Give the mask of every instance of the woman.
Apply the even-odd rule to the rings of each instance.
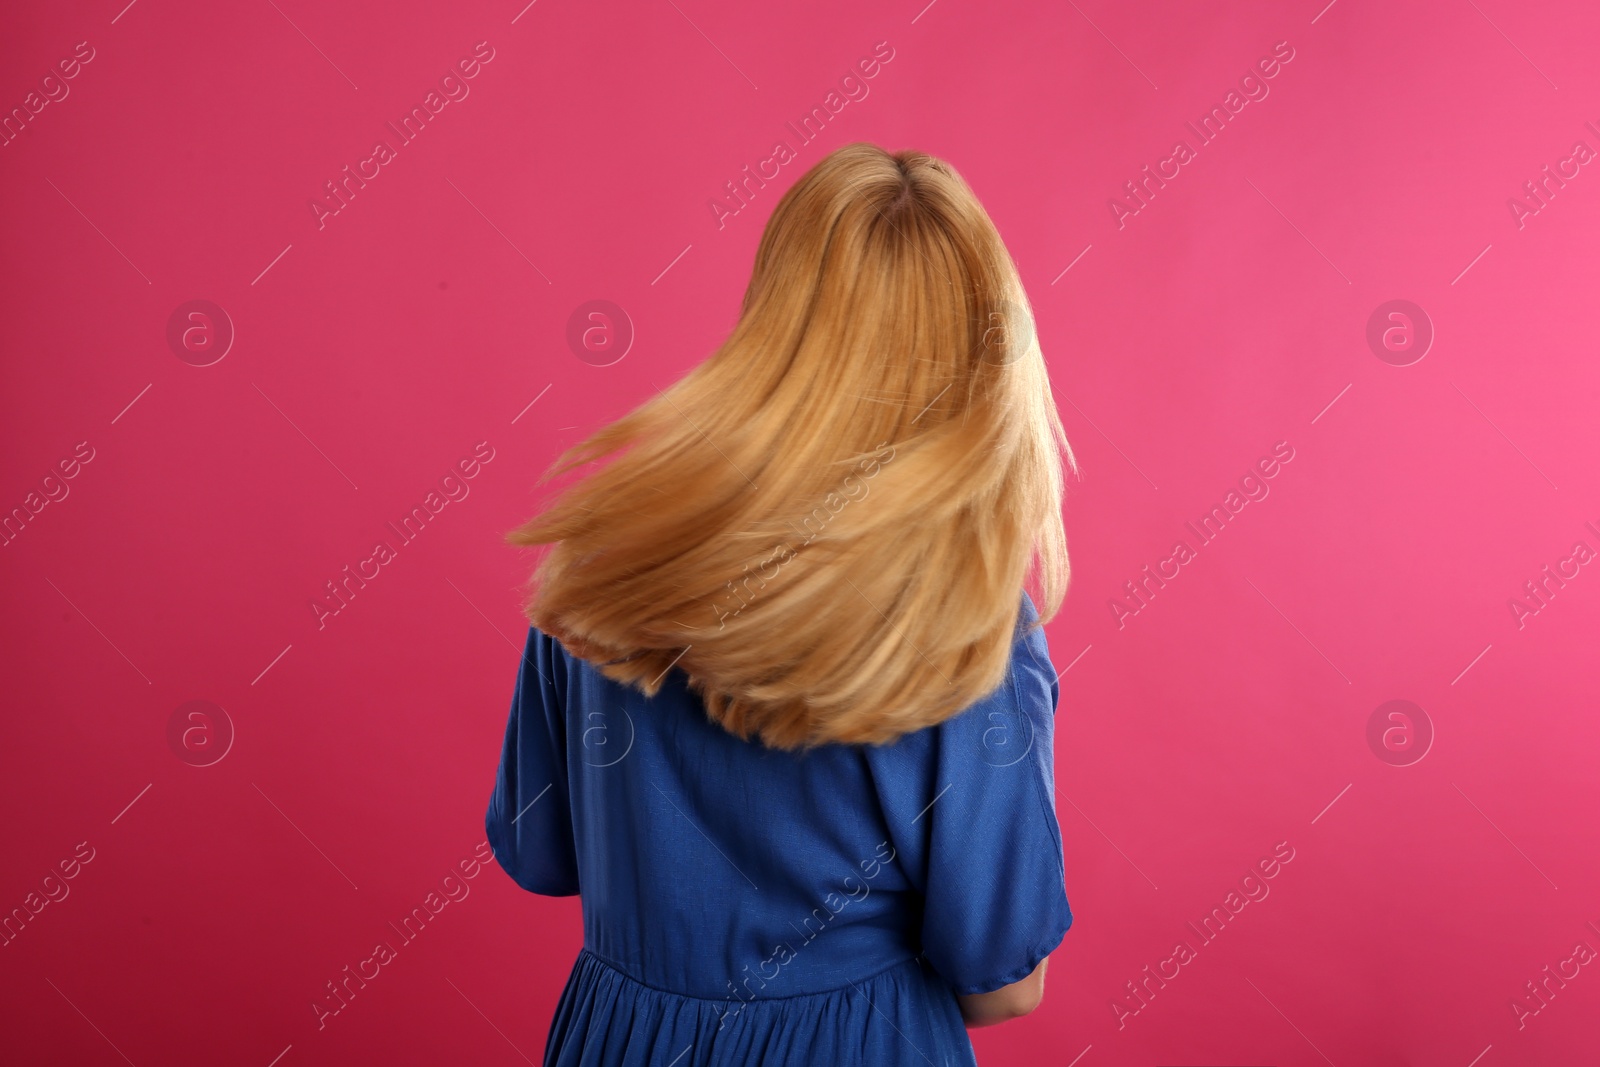
[[[1016,269],[982,206],[951,166],[924,154],[853,144],[826,156],[782,198],[765,228],[738,324],[721,349],[676,384],[566,453],[547,477],[611,456],[512,536],[514,544],[550,546],[532,580],[530,628],[486,826],[498,863],[525,889],[547,895],[582,894],[585,938],[549,1032],[546,1065],[815,1065],[974,1064],[966,1030],[1030,1013],[1042,997],[1046,958],[1071,924],[1053,796],[1052,735],[1058,688],[1041,625],[1060,608],[1068,573],[1061,513],[1063,459],[1072,464]]]

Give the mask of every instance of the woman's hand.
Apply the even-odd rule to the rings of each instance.
[[[1047,959],[1043,959],[1031,974],[1017,982],[987,993],[958,996],[961,1013],[968,1029],[998,1024],[1027,1015],[1036,1009],[1042,1000]]]

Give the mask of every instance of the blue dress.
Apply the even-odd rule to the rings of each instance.
[[[521,887],[546,896],[581,894],[585,940],[551,1021],[545,1067],[707,1067],[721,1065],[944,1067],[976,1064],[955,997],[993,990],[1024,978],[1060,943],[1071,921],[1053,796],[1053,721],[1059,690],[1042,629],[1024,632],[1037,610],[1024,593],[1007,678],[994,693],[952,718],[879,747],[826,745],[801,755],[739,740],[710,720],[676,668],[653,699],[612,681],[534,627],[529,630],[485,826],[498,863]]]

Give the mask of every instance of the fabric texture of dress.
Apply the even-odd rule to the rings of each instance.
[[[546,1046],[545,1067],[719,1067],[723,1065],[941,1067],[976,1064],[956,995],[991,991],[1026,977],[1059,944],[1071,922],[1054,800],[1052,739],[1058,684],[1033,602],[1023,594],[1008,674],[996,691],[947,721],[879,746],[825,745],[800,754],[737,739],[710,720],[676,668],[653,699],[607,678],[536,628],[529,629],[485,826],[499,865],[523,888],[542,895],[581,895],[585,941],[558,1004]]]

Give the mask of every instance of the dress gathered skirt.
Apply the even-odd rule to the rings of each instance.
[[[556,1010],[545,1063],[562,1067],[645,1067],[696,1063],[753,1064],[788,1067],[862,1063],[890,1067],[973,1062],[960,1014],[947,984],[917,959],[909,959],[863,981],[824,993],[755,1000],[729,1009],[725,1003],[685,997],[643,985],[583,949]]]
[[[654,698],[615,683],[534,627],[529,630],[485,826],[498,864],[524,890],[552,896],[580,894],[585,938],[550,1022],[545,1067],[650,1067],[975,1065],[956,997],[994,990],[1026,977],[1061,941],[1071,923],[1054,802],[1053,723],[1059,690],[1033,603],[1024,593],[1007,677],[995,692],[948,720],[880,746],[823,745],[805,752],[778,751],[736,738],[711,721],[679,671],[670,672]]]

